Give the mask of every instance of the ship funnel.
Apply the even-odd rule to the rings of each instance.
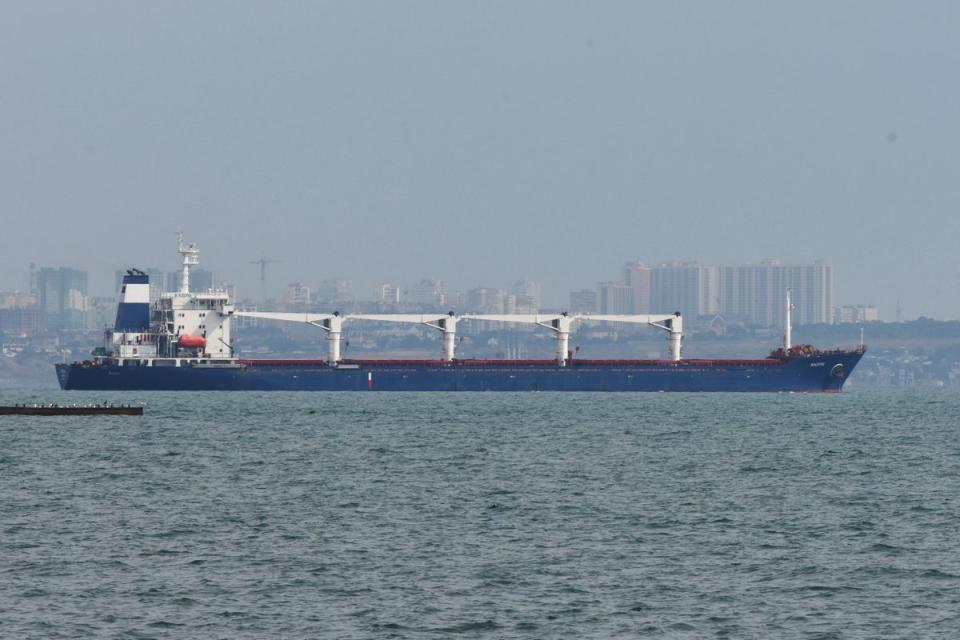
[[[149,331],[150,321],[150,300],[149,277],[144,273],[136,269],[130,269],[123,277],[118,308],[114,328],[118,332],[133,333]]]

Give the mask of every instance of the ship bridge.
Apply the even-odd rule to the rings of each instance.
[[[105,335],[103,354],[121,359],[141,360],[190,358],[220,361],[230,361],[233,357],[230,327],[233,308],[228,291],[213,289],[201,292],[190,291],[190,269],[200,264],[197,244],[184,242],[182,233],[177,234],[177,247],[182,259],[181,283],[178,291],[161,293],[152,308],[150,304],[150,286],[148,274],[131,268],[123,278],[117,318],[114,328]]]

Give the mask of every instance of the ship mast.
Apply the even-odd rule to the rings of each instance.
[[[183,243],[183,232],[179,231],[177,235],[178,241],[178,251],[182,257],[182,271],[181,284],[179,294],[190,294],[189,279],[191,266],[195,266],[199,264],[199,260],[198,249],[195,243]]]
[[[784,352],[786,353],[790,351],[792,340],[792,330],[791,317],[794,306],[791,300],[792,289],[787,287],[786,294],[785,321],[784,346]]]

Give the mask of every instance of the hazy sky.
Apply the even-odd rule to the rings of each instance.
[[[263,255],[284,260],[272,268],[273,285],[348,277],[364,295],[377,281],[412,282],[422,276],[439,277],[457,288],[510,285],[519,277],[542,280],[547,303],[561,304],[569,291],[614,278],[626,260],[698,259],[706,263],[749,263],[770,256],[797,263],[822,258],[835,267],[839,303],[876,303],[887,320],[900,300],[905,316],[960,317],[960,81],[960,4],[954,0],[909,2],[454,2],[9,2],[0,11],[0,289],[25,288],[28,262],[89,268],[95,292],[109,292],[113,269],[132,265],[175,268],[174,233],[179,226],[200,246],[203,266],[249,290],[258,288],[258,270],[249,261]]]

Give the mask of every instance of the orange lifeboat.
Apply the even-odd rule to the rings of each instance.
[[[200,336],[180,335],[178,339],[178,345],[183,348],[204,348],[206,345],[206,339]]]

